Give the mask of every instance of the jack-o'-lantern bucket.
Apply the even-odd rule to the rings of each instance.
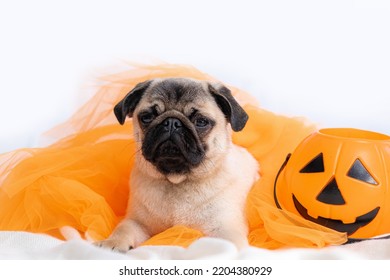
[[[276,205],[280,208],[294,213],[314,222],[341,232],[346,232],[350,238],[367,238],[390,233],[390,136],[374,132],[348,128],[330,128],[317,131],[303,140],[288,158],[282,167],[275,181],[274,196]]]

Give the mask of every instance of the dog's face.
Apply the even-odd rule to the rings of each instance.
[[[150,80],[139,84],[130,92],[115,106],[114,111],[119,122],[123,124],[127,116],[133,117],[135,139],[138,143],[142,156],[138,159],[149,174],[157,178],[166,177],[172,182],[179,183],[191,175],[196,176],[205,176],[215,168],[217,168],[218,161],[225,157],[231,143],[229,123],[234,131],[242,130],[249,117],[232,96],[230,90],[219,84],[181,78],[162,79]]]

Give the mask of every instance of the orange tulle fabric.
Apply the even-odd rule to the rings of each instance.
[[[105,77],[104,84],[92,99],[82,107],[66,122],[50,130],[45,136],[55,142],[47,147],[20,149],[0,156],[0,230],[15,230],[49,234],[58,238],[65,239],[60,230],[65,227],[71,227],[79,231],[82,236],[95,240],[106,238],[125,214],[129,191],[129,183],[130,172],[134,163],[135,146],[132,134],[132,124],[128,120],[123,127],[117,123],[112,111],[113,107],[138,83],[148,79],[170,77],[188,77],[203,80],[216,80],[190,66],[162,64],[160,65],[133,65],[130,71]],[[246,209],[249,225],[249,243],[254,246],[273,249],[285,247],[321,247],[332,244],[342,244],[347,240],[346,235],[315,224],[285,211],[277,209],[273,200],[273,185],[275,177],[287,154],[293,151],[302,139],[315,130],[315,126],[300,118],[291,118],[274,114],[260,108],[255,98],[236,88],[230,87],[234,95],[249,114],[249,122],[243,131],[232,134],[235,143],[248,149],[258,161],[261,167],[261,179],[255,183],[248,197]],[[200,232],[181,225],[177,225],[149,239],[143,245],[177,245],[186,247],[204,235]]]

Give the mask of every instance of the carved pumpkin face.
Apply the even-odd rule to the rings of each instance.
[[[275,184],[274,197],[278,207],[300,215],[309,220],[334,229],[341,232],[346,232],[351,238],[368,238],[390,232],[390,137],[382,134],[361,130],[336,128],[334,129],[323,129],[307,137],[296,149],[280,173]]]

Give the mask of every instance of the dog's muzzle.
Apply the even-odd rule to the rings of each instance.
[[[183,174],[189,171],[193,167],[199,165],[204,156],[205,152],[199,140],[192,130],[185,126],[180,119],[172,117],[168,117],[146,134],[143,149],[143,153],[145,158],[156,166],[158,170],[164,174],[177,173]]]

